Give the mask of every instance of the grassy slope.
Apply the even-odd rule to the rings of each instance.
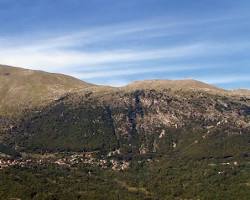
[[[27,108],[31,108],[35,106],[43,105],[51,101],[56,99],[62,95],[68,92],[84,88],[91,86],[92,85],[79,80],[65,75],[48,73],[40,71],[28,70],[20,68],[5,66],[0,65],[0,115],[5,115],[3,116],[19,113]]]
[[[125,87],[125,88],[148,89],[164,89],[168,88],[177,89],[188,89],[188,90],[192,89],[208,91],[215,91],[222,92],[225,90],[216,87],[212,85],[207,84],[202,82],[190,79],[185,79],[187,80],[153,80],[137,81],[133,82]]]

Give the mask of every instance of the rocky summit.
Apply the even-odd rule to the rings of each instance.
[[[6,198],[37,199],[105,199],[249,199],[250,169],[250,92],[246,90],[239,90],[229,91],[208,84],[193,80],[152,80],[135,82],[123,87],[113,87],[93,85],[68,76],[5,66],[0,66],[0,179],[5,181],[0,184],[0,195]],[[34,183],[33,187],[29,187],[30,183]],[[29,195],[24,196],[24,192]]]

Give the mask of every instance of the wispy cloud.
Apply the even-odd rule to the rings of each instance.
[[[79,30],[65,32],[60,34],[56,32],[50,31],[43,34],[35,33],[37,34],[31,36],[30,34],[26,36],[24,34],[20,39],[20,36],[9,37],[5,38],[0,38],[0,42],[4,45],[8,45],[12,46],[23,45],[27,46],[27,42],[29,48],[36,49],[47,49],[63,47],[88,44],[93,43],[97,43],[100,41],[108,41],[118,39],[124,39],[137,36],[139,40],[139,38],[157,37],[160,35],[170,35],[183,32],[189,26],[196,27],[194,26],[205,25],[211,23],[215,24],[220,22],[224,22],[232,19],[232,16],[225,16],[221,17],[217,17],[201,19],[194,18],[192,19],[174,19],[163,17],[149,19],[142,21],[138,21],[126,22],[122,23],[91,27],[86,27]],[[236,18],[234,15],[234,19]]]
[[[205,44],[199,43],[195,44],[192,44],[161,48],[149,49],[120,49],[92,52],[88,52],[84,50],[79,50],[79,51],[60,48],[55,48],[43,50],[32,48],[28,46],[16,48],[0,48],[0,63],[17,66],[22,66],[34,69],[42,69],[51,71],[63,69],[68,67],[79,66],[83,67],[119,63],[128,63],[142,61],[162,59],[171,60],[176,60],[186,58],[229,54],[233,52],[249,49],[249,44],[245,43],[230,44],[231,49],[227,44],[203,43]]]
[[[177,66],[171,65],[173,66],[152,66],[149,68],[135,68],[133,69],[132,67],[123,69],[114,69],[109,71],[100,69],[99,71],[91,72],[83,72],[73,73],[69,75],[83,79],[103,78],[104,77],[108,78],[109,77],[121,76],[126,75],[126,76],[131,75],[142,74],[156,72],[160,72],[164,73],[169,72],[175,72],[188,70],[192,70],[200,68],[201,67],[187,66]]]
[[[207,68],[198,61],[202,57],[211,58],[211,64],[214,57],[218,56],[233,55],[242,52],[246,52],[250,50],[250,43],[242,40],[227,42],[222,42],[213,38],[207,38],[201,41],[195,37],[191,38],[190,33],[197,27],[210,24],[214,25],[229,21],[233,18],[229,17],[214,17],[216,18],[184,20],[171,20],[162,18],[140,22],[133,22],[121,24],[115,24],[90,28],[85,28],[81,30],[63,34],[49,33],[45,36],[36,36],[20,38],[19,36],[11,38],[0,38],[0,63],[4,64],[48,71],[66,73],[82,79],[107,78],[117,76],[124,76],[151,73],[181,72]],[[223,75],[219,77],[203,77],[202,80],[214,84],[218,84],[243,80],[250,80],[246,77],[242,76],[240,77]],[[165,61],[165,64],[148,67],[143,67],[144,63],[148,61]],[[155,38],[164,36],[164,39],[170,41],[165,43],[161,40],[157,41],[159,45],[150,45],[149,42]],[[192,58],[197,59],[198,64],[191,66],[185,60]],[[136,43],[121,46],[119,42],[132,40]],[[187,34],[185,40],[181,37],[177,37],[173,42],[171,36],[175,37],[179,34]],[[181,64],[168,64],[169,61],[183,61]],[[138,68],[133,67],[134,62],[142,66]],[[117,81],[117,84],[125,83],[127,81]],[[140,39],[140,45],[135,45]],[[131,65],[131,67],[123,68],[127,65]],[[83,70],[85,67],[89,71]]]
[[[190,45],[165,48],[161,49],[141,50],[131,50],[121,49],[89,53],[90,52],[81,51],[63,50],[57,49],[42,51],[34,49],[27,48],[13,49],[6,49],[0,51],[0,58],[1,62],[11,65],[24,66],[33,68],[37,68],[45,66],[50,67],[48,68],[54,67],[56,68],[74,66],[90,66],[124,62],[141,61],[151,60],[163,58],[168,59],[173,59],[180,58],[188,56],[194,56],[201,52],[203,48],[200,44]]]

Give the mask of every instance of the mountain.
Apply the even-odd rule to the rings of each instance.
[[[190,79],[185,79],[187,80],[150,80],[140,81],[136,81],[132,83],[125,87],[132,89],[166,89],[170,88],[173,89],[192,90],[201,90],[209,92],[209,91],[214,92],[222,92],[226,90],[221,89],[211,85],[198,81]]]
[[[92,85],[79,80],[72,77],[60,74],[56,74],[48,73],[42,71],[38,71],[30,70],[19,68],[0,65],[0,97],[1,95],[0,104],[0,114],[10,115],[24,110],[27,108],[48,104],[47,103],[55,100],[66,93],[88,87]]]
[[[234,95],[239,96],[243,96],[250,97],[250,90],[246,89],[235,89],[237,90],[233,90],[230,92]]]
[[[2,67],[1,83],[5,83],[8,89],[1,87],[1,94],[8,94],[2,104],[3,111],[14,105],[11,111],[14,115],[3,113],[0,118],[0,151],[5,160],[4,170],[0,171],[0,179],[6,180],[4,185],[0,183],[0,196],[7,198],[38,199],[167,199],[249,199],[250,157],[250,99],[245,94],[228,91],[194,80],[156,80],[135,82],[124,87],[117,88],[92,85],[67,76],[7,67]],[[25,109],[19,109],[16,102],[23,102]],[[23,86],[19,89],[12,89],[19,85]],[[59,84],[61,89],[57,91]]]
[[[119,88],[92,85],[68,76],[5,66],[1,66],[0,71],[1,82],[0,91],[2,98],[0,104],[2,113],[0,122],[1,132],[0,139],[3,145],[7,145],[19,151],[37,152],[78,151],[98,151],[103,154],[118,150],[122,154],[126,155],[130,153],[139,155],[151,153],[182,152],[184,148],[187,155],[189,151],[191,157],[219,157],[248,152],[250,123],[249,119],[250,111],[250,100],[240,93],[233,91],[227,91],[208,84],[193,80],[162,80],[138,81]],[[225,144],[225,137],[228,145],[222,152],[220,148]],[[190,151],[185,150],[191,146]]]

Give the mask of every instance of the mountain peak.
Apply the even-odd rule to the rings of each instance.
[[[64,94],[70,92],[88,87],[92,85],[72,77],[60,74],[57,74],[40,71],[26,69],[8,66],[4,65],[0,65],[0,97],[1,95],[0,104],[0,113],[11,114],[13,110],[23,110],[31,106],[39,106],[45,103],[47,103],[58,98]]]
[[[191,79],[175,80],[159,80],[155,79],[157,80],[152,80],[136,81],[126,86],[127,88],[132,89],[171,89],[181,89],[185,90],[189,89],[194,90],[216,91],[225,91],[212,85],[207,84],[200,81],[195,80]]]

